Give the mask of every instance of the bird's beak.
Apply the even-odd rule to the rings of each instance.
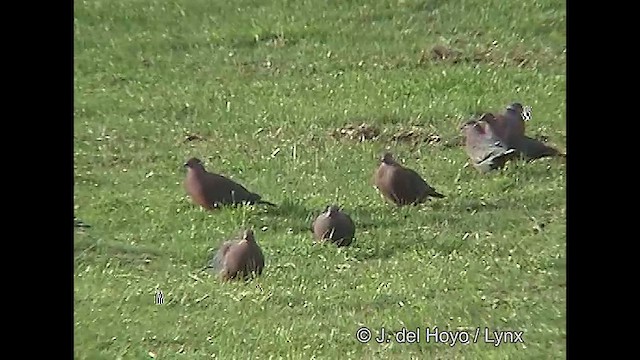
[[[459,130],[462,130],[469,125],[476,123],[476,121],[468,121],[464,123],[459,127]]]

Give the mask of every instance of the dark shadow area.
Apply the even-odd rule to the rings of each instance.
[[[453,207],[457,213],[469,212],[473,213],[485,211],[495,211],[504,208],[498,205],[498,204],[477,199],[466,199],[461,201],[454,204],[448,204],[448,206]]]
[[[403,117],[390,114],[384,114],[376,117],[359,116],[347,119],[346,124],[340,127],[328,130],[328,136],[336,140],[343,140],[363,142],[370,141],[378,141],[395,145],[400,144],[410,144],[414,146],[419,146],[426,145],[431,146],[454,147],[464,145],[464,137],[460,134],[443,136],[437,132],[435,128],[429,125],[435,119],[426,119],[419,116],[415,117]],[[463,120],[449,116],[444,116],[437,122],[453,123],[462,125]],[[332,122],[338,122],[342,119],[333,119]],[[378,124],[386,124],[385,127]]]
[[[450,237],[444,238],[438,235],[416,235],[412,236],[399,236],[392,242],[384,242],[370,248],[360,247],[361,251],[353,256],[360,261],[379,260],[386,260],[392,257],[397,253],[405,253],[413,251],[425,258],[431,256],[429,250],[434,250],[436,253],[444,256],[450,254],[454,251],[458,251],[465,246],[466,242],[460,238],[456,238]]]
[[[503,50],[491,43],[488,44],[481,45],[463,50],[454,48],[450,46],[439,44],[434,45],[427,49],[422,50],[419,59],[417,63],[418,67],[423,66],[428,66],[435,63],[454,64],[470,64],[479,63],[507,67],[515,67],[533,69],[543,64],[556,64],[560,65],[564,58],[558,54],[545,52],[540,49],[529,49],[522,47],[518,47],[507,50]]]
[[[144,264],[154,259],[162,256],[160,252],[156,249],[141,245],[132,245],[117,241],[111,241],[99,239],[95,239],[87,233],[76,234],[74,241],[74,259],[77,260],[85,256],[94,255],[104,255],[110,258],[118,259],[119,261],[134,264]]]
[[[311,210],[307,208],[304,204],[294,201],[290,199],[285,199],[281,202],[276,204],[276,206],[265,206],[265,214],[270,216],[281,217],[285,217],[289,218],[293,216],[299,218],[301,214],[308,214],[312,212]]]
[[[300,40],[294,36],[280,32],[272,32],[264,31],[252,36],[243,36],[232,42],[232,47],[243,48],[250,48],[258,46],[267,46],[276,48],[281,47],[295,45]]]

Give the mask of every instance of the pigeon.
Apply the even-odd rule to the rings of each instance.
[[[516,150],[512,148],[507,148],[498,137],[494,134],[490,125],[485,120],[486,114],[478,120],[471,120],[464,124],[461,129],[465,136],[465,150],[474,168],[481,173],[485,173],[503,167],[506,162],[515,156]]]
[[[214,257],[203,270],[212,269],[225,281],[237,278],[246,278],[253,274],[261,275],[265,265],[264,256],[260,247],[257,243],[255,239],[253,230],[248,229],[243,231],[240,239],[235,239],[224,242],[217,251]]]
[[[412,204],[414,206],[425,202],[429,197],[444,198],[445,196],[439,193],[432,187],[417,173],[413,170],[405,167],[395,161],[392,154],[387,151],[383,156],[374,177],[374,182],[376,187],[382,194],[386,198],[398,206],[402,206]]]
[[[483,115],[484,120],[491,126],[494,133],[502,142],[506,146],[509,148],[514,148],[518,142],[525,134],[525,122],[530,116],[529,111],[525,111],[523,107],[520,103],[514,103],[506,107],[504,114],[495,115],[491,113],[487,113]]]
[[[325,212],[321,214],[312,222],[311,227],[314,237],[318,241],[322,241],[326,239],[338,246],[347,246],[351,244],[355,234],[355,226],[351,218],[345,213],[341,212],[337,206],[331,205],[327,207]]]
[[[545,157],[565,157],[567,155],[554,148],[549,146],[538,140],[531,138],[527,136],[523,136],[516,144],[516,149],[518,154],[527,161],[533,161],[533,160]]]
[[[207,172],[199,158],[190,158],[184,165],[187,169],[187,173],[184,185],[187,194],[191,197],[192,201],[206,209],[210,210],[227,205],[237,205],[242,203],[255,204],[265,204],[271,206],[277,206],[270,202],[262,200],[260,195],[250,192],[243,186],[230,179],[218,174]]]

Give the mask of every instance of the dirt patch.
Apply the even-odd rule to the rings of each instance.
[[[255,34],[252,36],[244,36],[232,42],[233,46],[236,47],[245,48],[259,46],[266,46],[276,48],[281,48],[286,46],[295,44],[298,41],[291,36],[287,36],[281,32],[262,32],[264,33]]]
[[[357,140],[361,142],[370,140],[374,140],[378,138],[380,134],[380,130],[373,126],[369,125],[365,123],[361,123],[360,125],[347,125],[340,128],[335,129],[330,132],[330,136],[334,138],[344,138],[352,140]]]
[[[448,139],[441,142],[441,145],[445,148],[447,148],[460,147],[465,145],[465,137],[461,135],[457,135],[453,137]]]
[[[400,129],[389,135],[391,141],[398,142],[415,143],[413,144],[421,143],[434,144],[439,143],[442,139],[439,135],[427,129],[421,127],[415,126],[410,126],[412,127]]]
[[[342,139],[361,142],[370,141],[379,141],[385,143],[402,143],[414,145],[426,144],[432,146],[441,146],[447,148],[460,146],[464,145],[464,137],[460,135],[448,138],[442,136],[429,127],[422,127],[414,125],[406,126],[394,126],[382,130],[366,123],[362,123],[359,125],[347,125],[330,131],[329,136],[335,139]]]
[[[562,56],[554,54],[538,49],[528,49],[523,46],[519,46],[507,50],[503,50],[498,47],[498,43],[494,41],[489,44],[471,47],[468,47],[464,50],[456,49],[448,45],[440,44],[432,45],[421,51],[418,61],[418,65],[426,65],[436,63],[446,63],[450,64],[467,63],[483,63],[501,66],[532,67],[537,66],[540,62],[545,63],[557,62]]]
[[[541,134],[536,134],[534,137],[534,139],[545,143],[549,141],[549,137],[547,135]]]
[[[185,134],[184,137],[183,142],[186,143],[196,141],[201,141],[205,140],[204,137],[201,136],[197,134]]]
[[[428,50],[422,50],[420,57],[418,61],[419,64],[425,64],[431,62],[446,62],[455,64],[459,62],[464,59],[463,52],[440,44],[434,46]]]

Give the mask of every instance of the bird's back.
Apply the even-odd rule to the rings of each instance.
[[[260,248],[257,244],[242,240],[233,245],[229,250],[225,256],[225,270],[228,277],[231,278],[238,276],[238,275],[247,276],[252,272],[261,273],[264,266],[264,257]]]
[[[213,199],[215,203],[224,204],[233,204],[240,203],[245,201],[252,202],[259,200],[259,196],[250,192],[242,185],[222,175],[213,173],[206,173],[206,183],[209,197]]]
[[[507,149],[499,137],[496,136],[490,124],[484,122],[467,130],[466,135],[465,149],[468,155],[474,164],[478,164],[487,159],[503,154]]]
[[[340,212],[339,215],[338,220],[340,232],[340,236],[343,240],[340,245],[350,245],[351,241],[355,235],[355,225],[352,219],[347,214]]]
[[[226,255],[231,247],[233,246],[233,241],[226,241],[219,247],[214,256],[212,260],[209,262],[208,267],[213,269],[219,272],[224,269],[225,265],[225,261]]]
[[[525,123],[521,116],[511,112],[508,113],[495,115],[489,113],[486,119],[492,130],[494,135],[498,137],[507,147],[514,147],[517,142],[525,135]]]
[[[399,164],[384,164],[385,169],[382,183],[384,184],[387,197],[397,204],[400,205],[411,203],[417,200],[422,189],[419,180],[414,177],[419,176],[414,171]]]
[[[330,217],[326,217],[324,214],[319,216],[313,223],[313,232],[316,239],[320,240],[324,238],[338,239],[353,238],[355,231],[355,227],[353,221],[346,214],[339,212],[334,214]]]
[[[431,187],[421,175],[414,170],[409,168],[405,168],[403,169],[406,173],[407,178],[411,180],[411,185],[417,192],[421,194],[428,191]]]

